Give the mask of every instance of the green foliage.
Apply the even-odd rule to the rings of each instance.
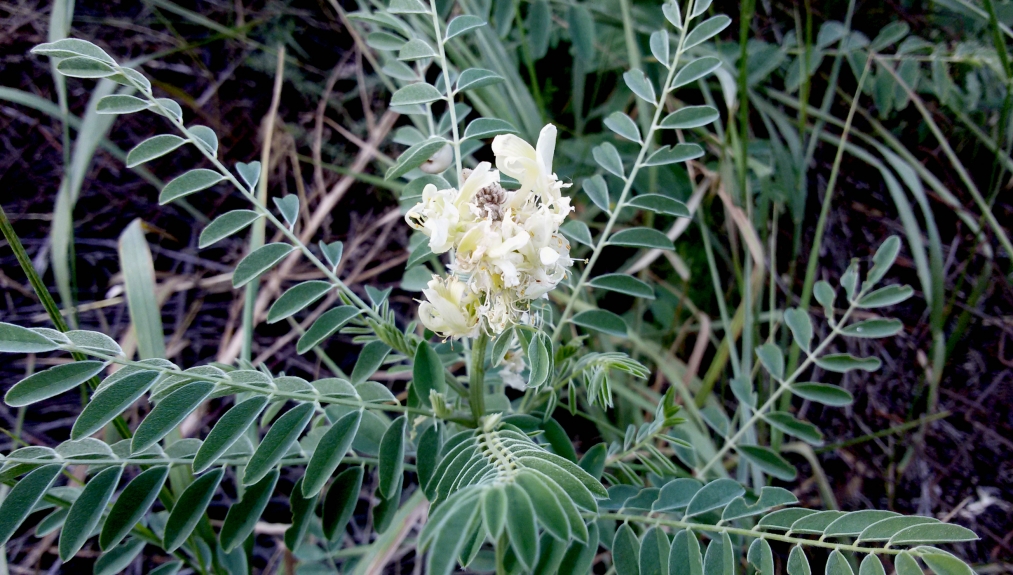
[[[429,573],[443,574],[493,558],[497,572],[590,573],[603,545],[616,574],[734,574],[745,560],[759,573],[773,574],[775,562],[769,539],[793,545],[785,566],[789,575],[811,574],[807,550],[828,549],[827,575],[854,575],[844,551],[863,554],[859,575],[884,574],[880,555],[892,555],[898,574],[919,573],[921,560],[937,575],[969,575],[969,566],[933,545],[974,541],[974,533],[958,525],[878,510],[848,512],[802,509],[789,490],[765,484],[770,479],[794,481],[799,470],[759,428],[822,446],[825,433],[791,410],[791,396],[839,408],[854,402],[846,388],[802,378],[878,370],[882,360],[835,350],[839,338],[890,338],[905,329],[901,321],[875,315],[914,296],[913,287],[883,283],[903,246],[896,236],[885,240],[862,279],[858,263],[844,270],[836,287],[826,280],[807,284],[825,317],[814,322],[806,294],[798,307],[770,311],[772,328],[762,341],[753,316],[740,343],[722,316],[725,344],[733,347],[727,398],[674,369],[648,339],[664,339],[658,326],[673,316],[670,282],[644,270],[661,254],[675,267],[682,261],[675,242],[691,218],[698,219],[721,316],[728,313],[700,197],[675,193],[697,170],[719,194],[746,247],[734,255],[762,267],[763,246],[750,219],[754,198],[722,177],[749,164],[760,188],[780,177],[771,166],[797,171],[777,134],[788,124],[757,105],[770,124],[769,165],[750,155],[714,167],[704,145],[736,153],[709,85],[717,82],[729,110],[749,92],[730,90],[725,55],[709,43],[733,21],[711,11],[710,1],[667,2],[641,21],[671,24],[663,29],[614,29],[590,3],[570,3],[564,17],[555,3],[496,0],[487,12],[464,0],[456,8],[419,0],[392,0],[387,7],[349,15],[385,64],[378,72],[391,88],[390,107],[408,117],[395,142],[407,146],[383,175],[403,188],[405,204],[461,181],[485,140],[501,135],[533,135],[540,121],[538,85],[524,86],[517,73],[568,40],[573,51],[575,137],[566,159],[585,196],[572,195],[582,217],[561,227],[583,269],[531,310],[529,322],[512,326],[487,347],[485,334],[467,343],[433,341],[414,323],[399,325],[386,292],[365,285],[366,301],[335,274],[345,249],[340,242],[308,246],[297,232],[303,207],[295,194],[262,202],[255,193],[264,167],[257,161],[228,167],[218,159],[218,136],[206,126],[188,126],[179,103],[155,96],[150,82],[91,43],[70,38],[38,46],[33,52],[57,59],[56,70],[72,78],[105,78],[137,93],[106,95],[96,105],[97,114],[158,113],[178,134],[154,135],[124,155],[129,168],[193,145],[211,168],[190,167],[162,188],[159,203],[169,203],[224,183],[251,204],[212,220],[199,235],[202,248],[266,222],[277,231],[276,241],[253,248],[234,268],[232,287],[251,286],[287,258],[300,258],[320,275],[287,288],[268,308],[267,323],[291,320],[334,291],[340,302],[321,313],[296,342],[299,355],[317,350],[339,332],[362,346],[351,374],[308,381],[248,364],[184,368],[154,355],[135,362],[110,337],[88,331],[58,332],[0,323],[0,351],[11,353],[75,352],[94,359],[59,364],[14,383],[4,400],[13,407],[30,406],[74,389],[115,363],[121,368],[98,384],[72,426],[71,439],[55,448],[25,447],[3,457],[0,477],[14,485],[0,507],[0,544],[7,542],[44,498],[54,507],[38,531],[60,530],[59,556],[67,562],[96,534],[103,553],[95,572],[116,572],[150,542],[199,571],[229,572],[228,557],[245,558],[245,545],[290,468],[305,468],[287,496],[293,517],[283,539],[289,550],[325,565],[349,556],[375,557],[425,498],[431,507],[415,543]],[[835,43],[852,69],[874,61],[873,80],[863,86],[883,113],[906,108],[923,79],[921,65],[879,59],[883,50],[926,51],[904,24],[887,27],[872,41],[835,22],[822,27],[814,54],[788,54],[797,45],[744,47],[748,88],[781,71],[788,93],[802,88]],[[621,97],[584,115],[583,77],[604,66],[622,80]],[[212,397],[232,403],[204,438],[177,438],[174,430]],[[361,553],[340,550],[362,497],[369,498],[375,541]],[[111,444],[92,437],[146,396],[151,406],[132,436]],[[595,424],[603,440],[579,457],[559,411],[564,408]],[[405,278],[429,279],[442,255],[423,241],[409,254]],[[217,533],[206,512],[225,482],[235,494]],[[631,67],[620,72],[599,46],[622,36],[627,42]],[[372,379],[382,367],[412,375],[401,396]],[[55,485],[69,464],[93,470],[81,489]],[[637,254],[630,265],[592,273],[605,252]],[[662,395],[645,385],[652,375],[646,357],[671,384]],[[683,104],[672,92],[697,87],[704,96],[702,104]],[[583,136],[586,121],[593,117],[615,135]],[[505,390],[510,374],[525,381],[523,396],[511,398]],[[937,96],[957,90],[933,71]],[[609,299],[617,294],[637,300],[627,313]],[[637,34],[644,36],[654,61],[641,61]],[[799,212],[806,206],[786,196],[777,199]],[[181,569],[182,561],[155,569],[161,575]],[[742,193],[750,209],[735,204],[728,193]],[[774,322],[782,320],[790,335],[779,339]],[[714,379],[727,371],[715,358]],[[151,513],[158,498],[167,511]]]

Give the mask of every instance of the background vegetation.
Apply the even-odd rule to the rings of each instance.
[[[654,301],[601,293],[597,305],[624,316],[632,329],[629,339],[599,338],[602,349],[621,348],[653,369],[649,381],[617,378],[614,408],[593,419],[555,413],[578,453],[653,418],[660,394],[676,383],[689,391],[678,400],[720,431],[737,405],[730,376],[759,368],[730,349],[770,341],[790,347],[781,309],[819,309],[812,293],[818,279],[837,284],[854,256],[867,268],[877,247],[891,234],[904,240],[888,282],[911,284],[917,295],[890,311],[906,326],[895,338],[836,341],[835,351],[882,358],[882,369],[821,377],[850,391],[856,401],[844,409],[795,400],[794,413],[823,429],[824,443],[813,447],[763,425],[757,431],[800,470],[795,480],[782,480],[806,507],[849,510],[875,508],[942,517],[977,531],[982,540],[953,547],[981,573],[1001,572],[1013,558],[1013,353],[1005,347],[1013,332],[1010,167],[1013,3],[969,0],[931,2],[717,2],[709,10],[730,15],[733,23],[705,51],[723,63],[713,79],[681,89],[670,105],[714,104],[722,114],[712,131],[691,133],[708,154],[684,168],[644,170],[634,185],[684,200],[695,216],[656,224],[676,242],[674,253],[607,247],[595,269],[639,274],[657,286]],[[128,298],[130,250],[147,243],[157,283],[148,310],[160,309],[166,358],[186,366],[243,359],[310,380],[353,370],[361,348],[347,335],[326,342],[327,356],[296,353],[296,322],[258,323],[252,339],[243,335],[245,293],[232,289],[231,272],[250,246],[242,235],[198,250],[199,233],[210,219],[244,204],[235,196],[204,194],[159,207],[158,192],[177,164],[196,161],[196,150],[134,170],[122,167],[126,151],[155,132],[148,117],[94,115],[95,84],[60,78],[31,47],[66,35],[91,40],[152,77],[155,92],[180,101],[186,116],[218,133],[220,157],[235,161],[266,159],[269,193],[300,197],[300,236],[345,245],[339,276],[360,295],[365,284],[392,289],[390,305],[402,327],[415,317],[420,277],[404,271],[414,247],[399,204],[404,184],[382,178],[410,140],[409,119],[387,109],[397,78],[384,68],[376,23],[350,16],[368,2],[177,3],[153,0],[139,3],[9,3],[0,6],[2,51],[0,205],[70,325],[111,334],[127,352],[152,357]],[[643,130],[650,112],[622,81],[625,70],[641,67],[657,82],[660,70],[648,40],[664,19],[656,1],[495,1],[489,10],[490,35],[448,57],[499,72],[508,82],[479,91],[470,103],[479,114],[507,119],[530,141],[547,121],[561,130],[554,169],[577,189],[598,170],[591,148],[612,141],[624,156],[635,153],[603,126],[611,113],[625,110]],[[54,446],[67,439],[83,399],[67,393],[31,410],[0,407],[9,450],[23,445]],[[52,325],[11,248],[0,249],[1,320],[28,326]],[[289,571],[320,558],[291,555],[281,543],[289,512],[284,496],[267,504],[250,565],[257,572]],[[55,531],[37,542],[27,530],[5,547],[9,573],[59,568]],[[252,314],[260,320],[282,287],[318,276],[308,264],[282,266],[265,276]],[[356,508],[348,550],[366,550],[375,503],[370,485]],[[0,363],[4,387],[47,365],[42,355]],[[203,435],[227,407],[212,401],[184,424],[183,435]],[[386,557],[392,573],[417,566],[411,543],[398,542]],[[576,212],[598,232],[604,224],[598,205],[581,192]],[[386,368],[372,377],[401,392],[411,372]],[[87,549],[62,568],[86,568],[98,554]],[[233,493],[214,500],[209,515],[220,522]],[[133,561],[134,572],[156,565],[158,556]],[[461,0],[460,7],[481,14],[484,2]],[[758,375],[761,394],[775,387]],[[127,417],[133,429],[144,410]]]

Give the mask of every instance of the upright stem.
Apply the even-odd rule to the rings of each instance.
[[[676,52],[669,68],[668,74],[663,84],[649,130],[645,134],[641,148],[628,176],[626,177],[624,186],[617,203],[590,256],[573,290],[574,297],[567,303],[552,334],[552,341],[558,341],[581,292],[589,280],[590,274],[608,240],[621,212],[624,208],[630,191],[637,174],[641,168],[653,141],[665,108],[665,102],[683,54],[687,28],[691,19],[692,3],[689,4],[680,32]]]
[[[457,183],[459,188],[462,184],[462,160],[460,150],[460,138],[454,98],[456,94],[452,87],[450,72],[450,68],[448,64],[440,22],[440,18],[437,10],[435,0],[429,0],[430,8],[434,30],[434,35],[439,53],[440,63],[443,73],[448,111],[451,122],[452,143],[455,159]]]
[[[483,332],[473,341],[469,366],[469,401],[476,424],[485,413],[484,399],[485,391],[485,360],[486,350],[489,339],[488,335]]]

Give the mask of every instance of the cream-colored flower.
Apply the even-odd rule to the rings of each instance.
[[[501,172],[520,181],[520,186],[508,201],[507,206],[516,209],[525,204],[533,193],[540,195],[543,203],[554,206],[560,202],[562,183],[558,181],[552,169],[557,131],[554,125],[548,124],[541,130],[535,148],[517,136],[510,134],[497,136],[492,143],[492,148],[496,158],[497,166]],[[569,205],[568,200],[566,207],[568,212]]]
[[[498,335],[513,324],[530,321],[528,311],[531,301],[543,297],[564,279],[573,262],[569,255],[569,244],[559,232],[559,227],[572,209],[569,198],[561,194],[568,185],[561,183],[552,171],[556,134],[555,126],[548,125],[542,130],[535,148],[516,136],[499,136],[492,142],[498,171],[485,161],[463,175],[460,189],[438,190],[433,184],[424,188],[421,202],[409,210],[405,217],[409,225],[428,236],[430,249],[435,253],[451,252],[450,276],[445,279],[434,278],[423,292],[428,300],[419,307],[423,325],[445,337],[475,336],[479,330]],[[499,183],[500,172],[517,179],[521,187],[515,191],[504,190]]]
[[[434,275],[423,291],[427,301],[421,302],[419,310],[419,318],[425,326],[442,337],[449,338],[474,337],[478,335],[479,326],[478,307],[478,299],[466,283],[453,276],[444,278]]]

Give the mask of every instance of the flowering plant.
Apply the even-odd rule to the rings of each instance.
[[[403,289],[422,273],[419,308],[398,315],[389,290],[348,285],[338,274],[344,251],[341,243],[309,244],[300,234],[300,198],[290,195],[267,201],[266,168],[258,162],[224,165],[213,129],[188,123],[178,102],[157,96],[148,78],[91,43],[71,38],[40,45],[33,52],[54,58],[57,72],[123,87],[97,101],[97,114],[156,113],[176,132],[152,136],[125,156],[133,167],[191,145],[210,167],[190,169],[163,186],[159,199],[166,204],[225,184],[250,204],[215,218],[200,234],[202,248],[268,221],[278,234],[271,244],[255,233],[231,280],[255,302],[260,277],[289,261],[303,260],[316,271],[273,300],[266,322],[293,321],[297,354],[315,352],[335,376],[310,379],[272,372],[248,353],[236,363],[183,368],[165,358],[160,320],[150,324],[163,353],[133,355],[101,332],[0,325],[0,351],[19,354],[68,353],[73,359],[27,377],[10,387],[4,401],[13,408],[31,406],[97,379],[67,441],[55,446],[26,446],[3,455],[0,478],[14,486],[0,505],[0,547],[35,510],[46,511],[39,533],[60,529],[59,556],[69,561],[97,534],[100,572],[113,572],[151,543],[169,556],[157,575],[188,569],[203,573],[247,573],[258,523],[277,490],[286,490],[292,519],[282,528],[285,551],[314,570],[379,573],[400,548],[430,574],[445,575],[457,566],[506,573],[590,573],[601,559],[618,575],[653,573],[732,575],[741,562],[762,575],[774,573],[772,541],[792,544],[786,564],[791,575],[811,573],[805,549],[828,549],[827,575],[852,575],[846,553],[863,553],[861,575],[885,574],[880,556],[894,556],[898,574],[920,573],[919,558],[939,575],[969,575],[969,568],[951,554],[928,544],[972,541],[974,533],[931,517],[905,517],[888,511],[817,511],[796,507],[796,495],[770,481],[793,482],[798,470],[773,446],[762,445],[756,431],[760,423],[818,446],[824,438],[817,427],[776,406],[792,395],[831,406],[849,405],[852,395],[837,385],[799,381],[815,366],[832,373],[878,369],[879,359],[829,352],[837,337],[887,337],[903,328],[897,320],[869,316],[912,295],[910,286],[879,286],[899,253],[900,241],[890,237],[876,252],[863,280],[855,262],[840,277],[846,306],[838,316],[837,291],[825,281],[813,289],[826,317],[826,336],[816,344],[810,313],[794,307],[781,313],[802,364],[787,366],[775,339],[754,348],[748,337],[738,350],[725,316],[726,354],[737,355],[728,387],[736,405],[731,416],[700,382],[673,368],[664,349],[628,325],[641,322],[647,308],[635,307],[621,317],[598,292],[652,302],[657,296],[644,269],[674,247],[673,238],[700,203],[657,186],[659,176],[703,177],[700,190],[723,189],[719,171],[685,167],[706,154],[700,142],[719,141],[706,128],[721,116],[712,104],[680,105],[671,94],[676,88],[706,81],[724,65],[706,43],[731,23],[726,15],[706,17],[711,1],[666,2],[656,11],[669,25],[650,34],[651,76],[637,68],[622,74],[631,98],[610,114],[582,171],[581,199],[554,171],[557,127],[515,126],[502,118],[475,118],[460,132],[471,103],[491,111],[480,89],[521,86],[515,70],[477,68],[476,60],[495,67],[508,59],[475,53],[503,47],[485,27],[487,13],[462,0],[454,19],[442,23],[454,3],[391,0],[387,8],[354,13],[368,45],[391,56],[380,70],[392,87],[391,108],[409,117],[396,138],[408,146],[385,175],[403,189],[406,223],[423,237],[409,258]],[[642,253],[643,267],[603,274],[594,267],[607,248]],[[350,375],[328,357],[326,342],[338,336],[362,346]],[[197,437],[184,437],[185,422],[205,403],[232,404]],[[579,2],[570,17],[573,44],[583,46],[590,12]],[[571,429],[590,420],[602,442],[575,448]],[[95,472],[81,484],[56,485],[68,465]],[[669,384],[663,392],[644,384],[653,371],[625,351],[649,360]],[[763,264],[762,245],[749,235],[746,269]],[[534,2],[529,12],[548,30],[547,2]],[[122,416],[138,401],[144,407],[134,430]],[[495,163],[480,160],[481,141],[490,139]],[[768,377],[769,390],[757,385],[754,356]],[[228,511],[209,522],[216,497]],[[741,223],[747,217],[728,199],[727,210]],[[714,260],[709,232],[703,227],[703,249]],[[251,311],[243,324],[250,335],[259,321]],[[360,499],[368,503],[369,519],[355,516]],[[353,550],[342,548],[353,533],[360,539]],[[133,316],[145,313],[134,294]],[[538,133],[534,147],[520,136]],[[637,122],[624,110],[637,107]]]

